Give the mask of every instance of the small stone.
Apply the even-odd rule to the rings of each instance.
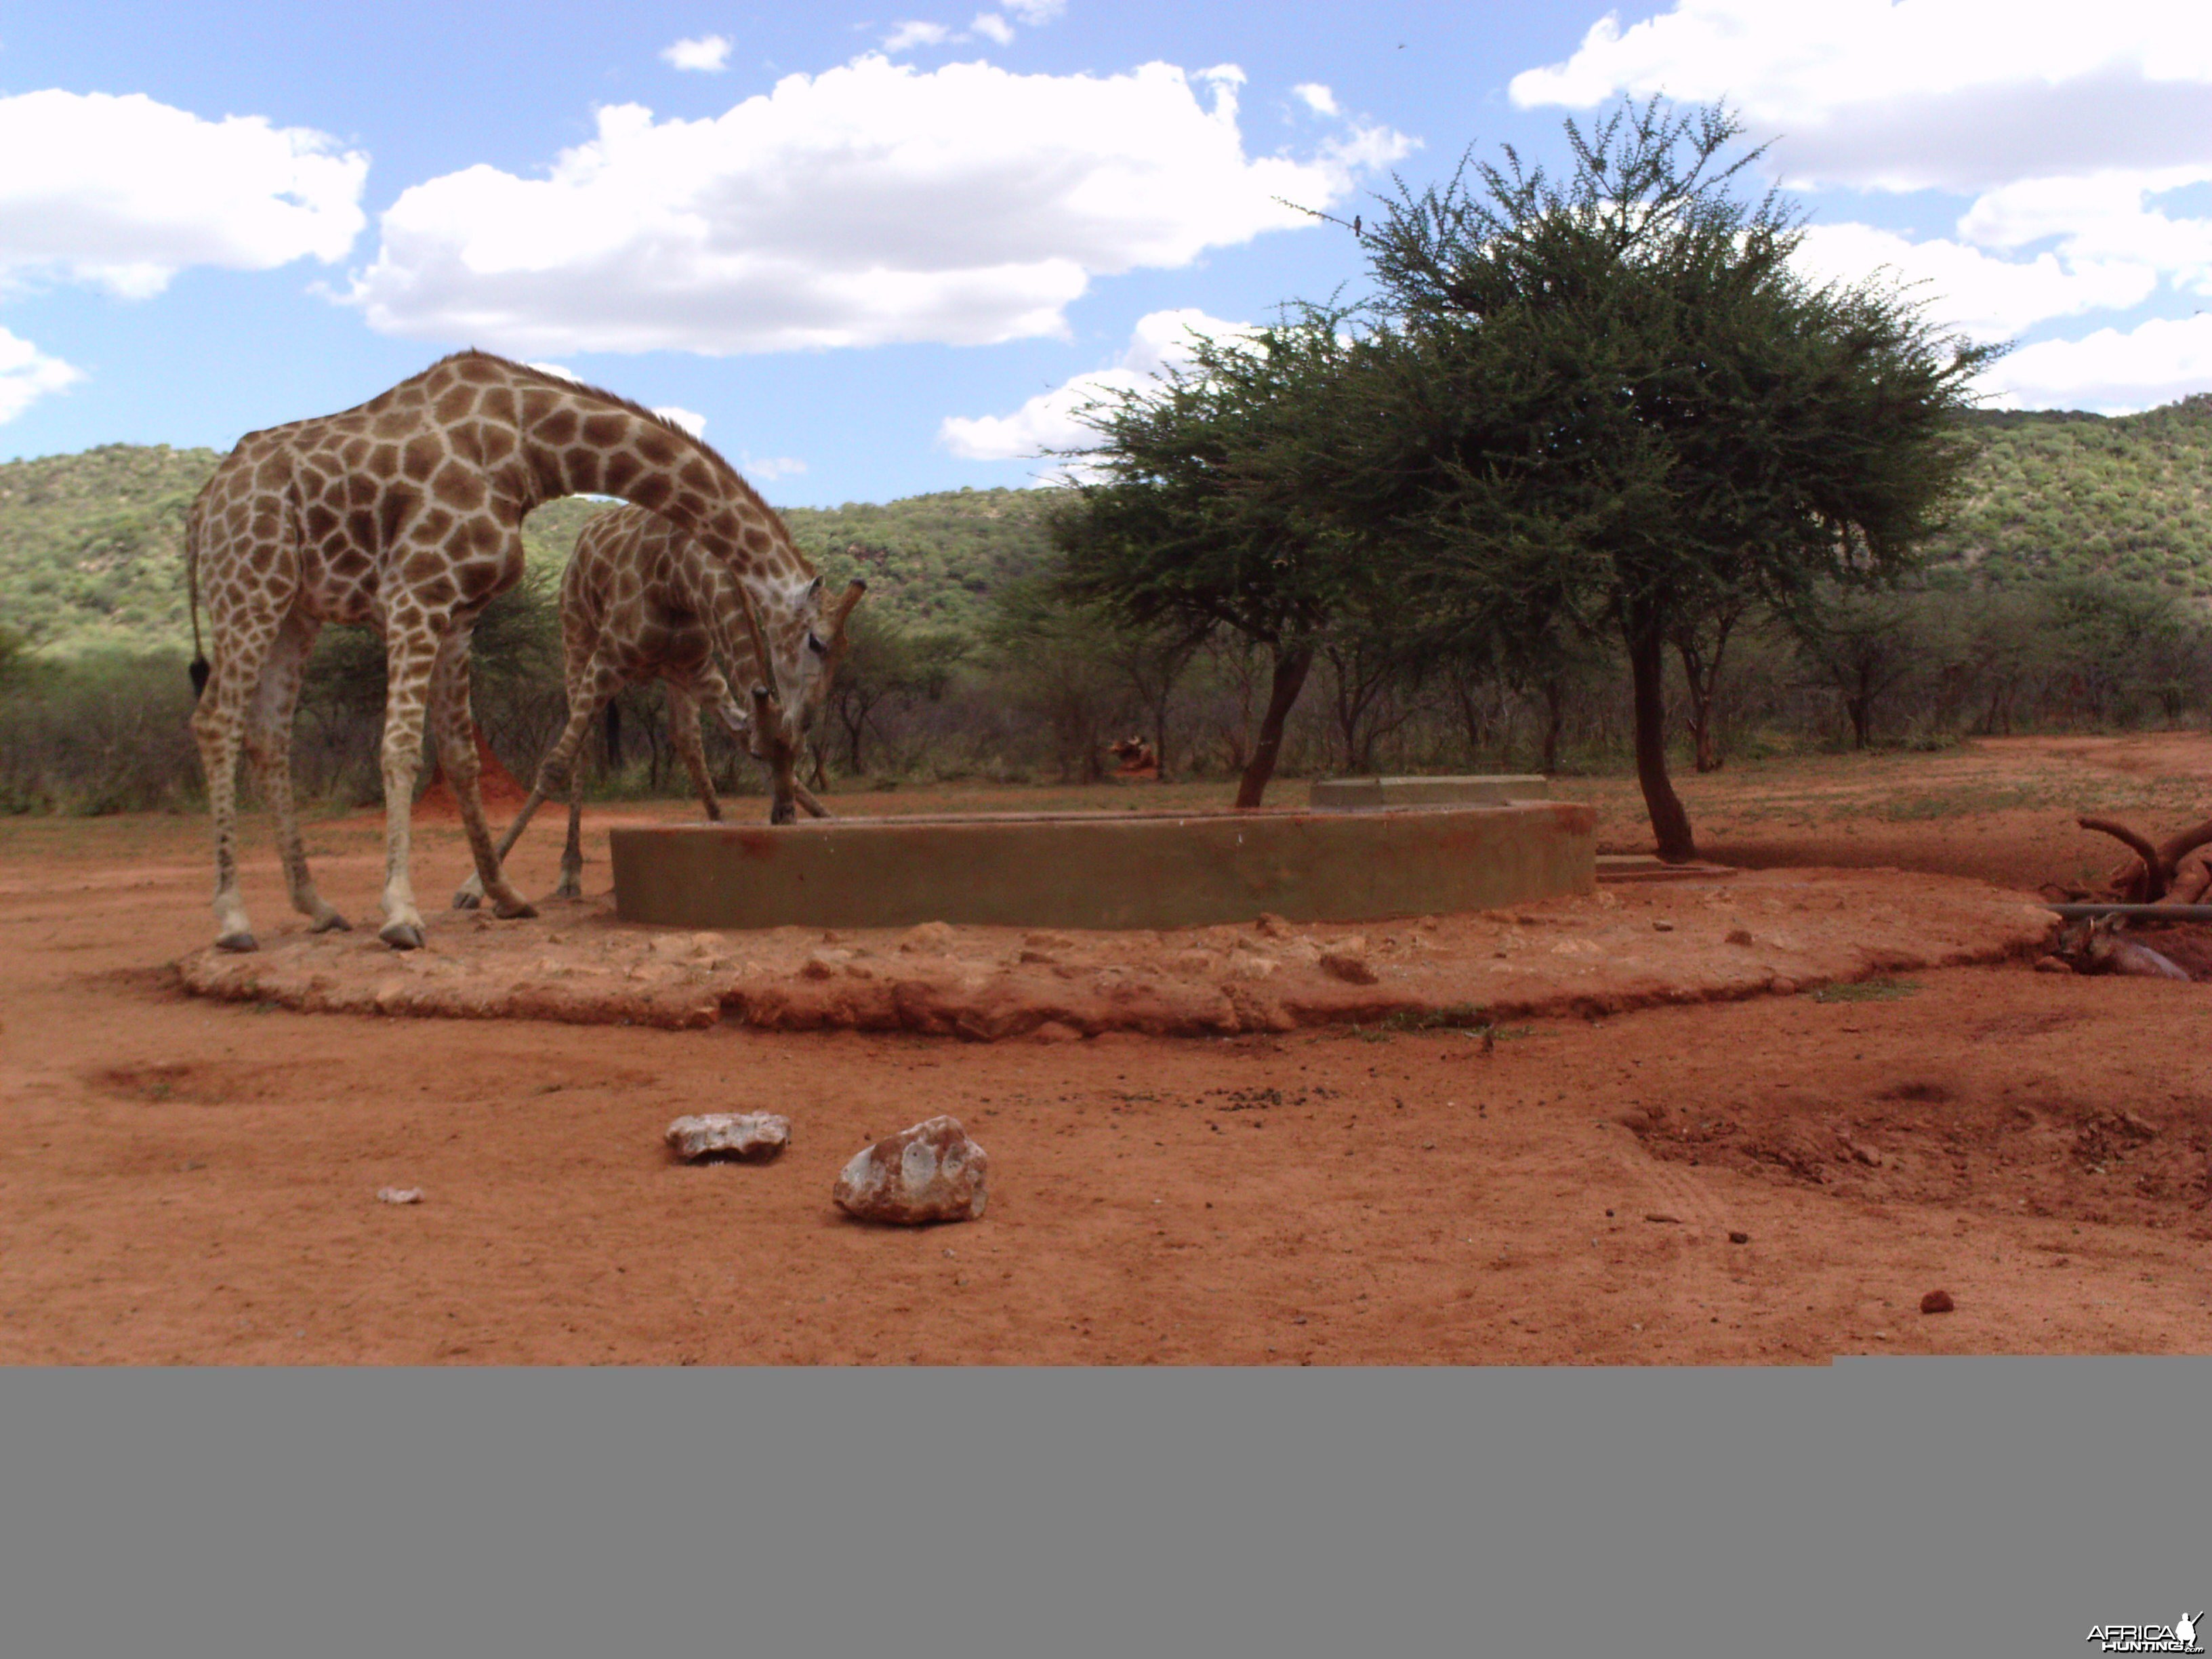
[[[1920,1309],[1923,1315],[1934,1315],[1954,1311],[1955,1304],[1950,1295],[1946,1290],[1937,1289],[1927,1292],[1920,1301]]]
[[[2071,965],[2063,958],[2055,955],[2046,955],[2038,958],[2033,965],[2033,970],[2039,973],[2071,975],[2075,971]]]
[[[1644,1218],[1650,1223],[1673,1224],[1681,1224],[1680,1218],[1670,1213],[1663,1212],[1647,1212]]]
[[[1734,1244],[1741,1245],[1749,1243],[1750,1237],[1747,1231],[1731,1231],[1728,1235],[1729,1241]]]
[[[421,1203],[423,1194],[420,1188],[401,1188],[387,1187],[378,1190],[376,1196],[382,1202],[393,1205],[412,1205]]]
[[[1737,926],[1729,930],[1725,936],[1726,942],[1731,945],[1747,946],[1753,943],[1753,936],[1748,929]]]
[[[691,1163],[718,1157],[752,1161],[768,1161],[788,1147],[790,1125],[786,1116],[763,1112],[758,1113],[687,1115],[674,1120],[665,1132],[665,1141],[679,1159]]]
[[[1774,994],[1779,996],[1792,996],[1797,994],[1798,987],[1795,981],[1786,977],[1778,976],[1770,981],[1768,989]]]
[[[851,960],[854,953],[847,950],[824,948],[809,952],[800,969],[802,975],[809,979],[822,980],[833,977],[840,968]]]
[[[954,928],[942,921],[931,921],[920,924],[908,930],[899,948],[910,952],[927,952],[942,951],[950,946],[955,937]]]
[[[1660,933],[1668,933],[1674,930],[1674,923],[1671,921],[1664,919],[1655,919],[1651,925],[1654,931]]]
[[[832,1196],[840,1207],[861,1218],[909,1224],[979,1218],[987,1204],[988,1156],[953,1116],[939,1115],[862,1150],[849,1161],[836,1180]]]
[[[1295,930],[1286,919],[1273,913],[1263,913],[1255,922],[1255,928],[1262,936],[1273,939],[1284,939],[1292,936]]]
[[[1041,951],[1057,951],[1075,948],[1076,940],[1068,934],[1049,931],[1038,931],[1027,933],[1023,939],[1024,945]]]
[[[1378,976],[1375,969],[1367,961],[1363,949],[1356,951],[1340,945],[1322,953],[1319,959],[1319,966],[1331,976],[1351,984],[1370,985],[1377,982]]]

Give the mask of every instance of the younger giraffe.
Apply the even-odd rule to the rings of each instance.
[[[699,725],[700,708],[712,708],[733,734],[750,739],[751,719],[736,702],[717,663],[708,618],[721,617],[724,634],[744,647],[736,584],[703,545],[658,514],[627,506],[594,517],[580,532],[562,579],[561,602],[568,724],[542,765],[532,793],[495,851],[501,866],[541,803],[568,784],[568,819],[556,899],[580,897],[581,747],[594,716],[625,686],[660,679],[665,683],[672,739],[712,821],[723,815],[705,763]],[[847,617],[866,588],[855,579],[807,633],[805,653],[781,682],[785,704],[793,719],[803,726],[819,707],[845,649]],[[453,896],[456,908],[473,908],[482,901],[483,887],[473,875]],[[810,793],[793,781],[792,796],[815,817],[829,816]],[[820,611],[821,578],[816,577],[800,604]],[[741,681],[753,678],[749,654],[730,665]],[[788,805],[779,794],[770,811],[775,821],[788,820]]]
[[[184,551],[195,623],[203,595],[211,626],[212,665],[195,661],[194,683],[205,685],[192,721],[207,775],[216,841],[217,945],[239,951],[257,948],[238,887],[234,777],[241,737],[273,811],[292,902],[320,931],[348,926],[311,884],[289,785],[290,730],[307,653],[325,622],[372,626],[386,641],[388,684],[381,759],[388,829],[381,938],[397,949],[420,947],[423,931],[410,879],[410,817],[426,720],[433,720],[484,890],[502,918],[533,913],[501,872],[483,812],[469,696],[468,643],[477,617],[523,574],[522,519],[542,501],[582,492],[616,495],[659,513],[700,540],[734,581],[761,683],[752,687],[753,742],[788,800],[799,733],[779,696],[780,677],[798,670],[812,618],[804,600],[820,583],[777,517],[720,455],[672,423],[629,400],[478,351],[447,357],[357,409],[247,434],[218,467],[187,515]],[[723,613],[708,622],[724,660],[742,660]]]

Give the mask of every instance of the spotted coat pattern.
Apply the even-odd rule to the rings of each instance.
[[[369,625],[384,638],[389,673],[381,758],[388,831],[381,938],[400,949],[422,944],[422,922],[410,881],[410,813],[426,724],[436,732],[483,889],[502,917],[531,913],[500,872],[481,804],[469,695],[468,644],[477,618],[523,574],[522,520],[543,501],[580,492],[615,495],[662,514],[702,543],[741,589],[766,662],[756,723],[768,753],[793,747],[776,686],[781,671],[797,667],[809,624],[796,604],[816,576],[778,517],[717,453],[668,422],[621,398],[481,352],[457,353],[354,410],[247,434],[218,467],[187,515],[185,560],[196,614],[203,600],[210,625],[209,678],[192,720],[206,772],[215,830],[217,943],[233,950],[256,945],[237,884],[234,773],[242,742],[274,812],[291,901],[318,931],[347,925],[309,879],[289,783],[290,731],[307,655],[324,623]]]
[[[556,898],[580,897],[581,749],[593,718],[623,687],[660,680],[666,690],[672,739],[711,821],[723,816],[701,744],[699,710],[708,708],[769,766],[775,788],[774,758],[758,741],[752,718],[732,695],[717,656],[741,686],[758,683],[750,637],[743,629],[738,592],[726,569],[696,540],[659,515],[625,506],[595,517],[581,532],[565,571],[560,596],[568,724],[544,762],[531,795],[496,850],[502,865],[541,803],[568,786],[568,834]],[[780,694],[796,728],[810,723],[826,695],[846,647],[846,621],[866,586],[857,580],[825,608],[819,576],[775,613],[804,627],[804,647],[780,680]],[[472,908],[482,900],[482,884],[473,876],[454,896],[457,908]],[[771,818],[787,821],[792,802],[779,793],[772,800]],[[799,802],[820,817],[824,809],[793,784]]]

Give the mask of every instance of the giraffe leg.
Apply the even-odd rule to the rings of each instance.
[[[418,620],[410,632],[401,633],[396,624],[387,624],[387,699],[380,758],[386,804],[387,837],[386,877],[381,901],[385,921],[378,936],[396,949],[419,949],[423,942],[423,922],[415,902],[410,872],[411,810],[414,788],[421,762],[424,726],[440,641]]]
[[[202,694],[191,721],[205,773],[215,842],[216,884],[212,905],[216,922],[218,948],[247,952],[258,949],[240,891],[237,860],[236,788],[237,762],[250,699],[255,693],[276,629],[274,619],[252,614],[222,620],[216,637],[214,675]]]
[[[565,788],[571,797],[571,842],[579,835],[574,823],[580,812],[581,769],[580,754],[592,720],[605,703],[620,690],[623,682],[620,672],[595,655],[568,687],[569,718],[557,742],[541,763],[531,794],[495,854],[501,864],[541,804]],[[453,902],[456,908],[473,908],[481,902],[483,890],[481,876],[472,874],[456,893]],[[554,897],[576,897],[580,894],[564,854],[562,881]],[[580,869],[580,853],[575,865]]]
[[[512,824],[494,850],[494,860],[503,870],[504,861],[523,834],[538,806],[545,800],[548,793],[541,781],[534,787]],[[472,872],[453,895],[453,908],[473,910],[480,905],[484,892],[481,874]]]
[[[580,763],[571,770],[567,833],[561,867],[561,879],[553,896],[559,899],[577,900],[582,897],[580,878],[583,861],[580,837],[582,790],[582,770]]]
[[[505,878],[500,853],[494,848],[481,799],[480,768],[471,706],[467,629],[459,627],[444,641],[434,674],[433,693],[441,760],[461,811],[465,830],[475,861],[480,890],[493,900],[495,914],[501,919],[526,919],[538,914]]]
[[[708,820],[720,822],[723,813],[706,763],[701,732],[698,704],[689,692],[672,679],[665,684],[672,744],[690,775]]]
[[[295,609],[286,617],[271,646],[257,692],[247,710],[244,744],[255,766],[263,794],[276,820],[278,846],[294,908],[310,918],[313,933],[349,928],[342,915],[319,896],[309,876],[292,786],[290,743],[294,717],[307,659],[320,625],[303,610]]]

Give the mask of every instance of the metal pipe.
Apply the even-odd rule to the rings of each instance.
[[[2047,903],[2044,906],[2065,919],[2092,919],[2112,915],[2182,921],[2212,922],[2212,904],[2172,905],[2147,903],[2088,902],[2085,903]]]

